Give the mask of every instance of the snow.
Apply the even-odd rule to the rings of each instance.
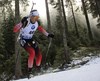
[[[28,80],[27,78],[18,80],[12,80],[15,81],[100,81],[100,58],[99,57],[97,58],[93,59],[95,58],[92,59],[87,63],[81,67],[79,68],[68,70],[60,72],[52,73],[47,74],[39,76],[35,76],[35,77]]]

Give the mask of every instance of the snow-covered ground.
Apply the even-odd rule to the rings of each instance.
[[[99,58],[92,59],[87,63],[81,67],[79,68],[69,70],[60,72],[52,73],[39,76],[35,76],[35,77],[28,80],[27,78],[18,80],[15,81],[100,81],[100,58],[98,57]]]

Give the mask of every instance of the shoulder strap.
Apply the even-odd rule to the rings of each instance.
[[[29,25],[30,23],[30,18],[27,18],[27,23],[26,21],[25,27]]]
[[[23,28],[25,28],[26,27],[28,23],[27,19],[29,18],[27,17],[23,17],[23,19],[21,21],[22,25],[23,23]]]

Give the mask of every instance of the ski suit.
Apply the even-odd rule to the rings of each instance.
[[[36,54],[36,66],[40,66],[41,61],[42,57],[42,55],[40,51],[38,46],[37,45],[33,40],[32,38],[34,34],[37,29],[45,35],[48,36],[49,32],[48,34],[41,26],[39,22],[40,21],[37,21],[33,24],[31,23],[30,18],[26,18],[26,20],[24,18],[26,17],[22,18],[25,20],[25,23],[21,22],[24,24],[22,25],[26,25],[20,29],[21,38],[21,42],[20,43],[23,48],[30,54],[28,60],[28,68],[32,68],[33,67],[34,57]]]

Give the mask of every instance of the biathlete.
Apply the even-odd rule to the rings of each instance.
[[[36,55],[36,66],[40,66],[42,57],[42,55],[39,49],[37,44],[34,42],[32,38],[34,34],[37,29],[45,35],[52,38],[55,36],[52,34],[47,33],[41,26],[39,21],[37,21],[39,17],[39,14],[37,10],[32,10],[30,13],[29,17],[25,17],[21,20],[22,26],[23,27],[20,27],[17,31],[15,27],[14,32],[16,32],[20,30],[20,34],[21,40],[20,38],[21,42],[20,43],[23,48],[29,53],[28,64],[28,68],[29,74],[28,76],[29,78],[32,73],[33,64],[34,60],[34,56]]]

